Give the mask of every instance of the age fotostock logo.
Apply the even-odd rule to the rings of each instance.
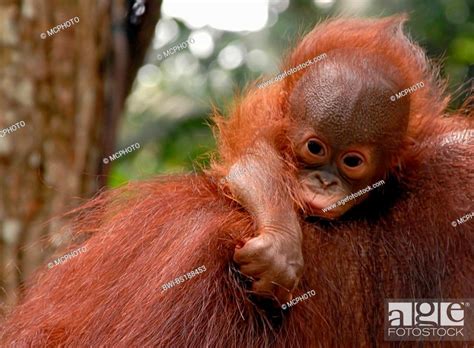
[[[433,299],[417,299],[413,300],[405,299],[390,299],[385,301],[385,340],[390,341],[419,341],[423,340],[432,341],[451,341],[470,340],[474,339],[474,315],[471,305],[474,299],[445,299],[441,300]]]

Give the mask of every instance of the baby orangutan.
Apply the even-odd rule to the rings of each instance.
[[[0,347],[290,347],[354,347],[419,346],[423,343],[453,347],[462,346],[462,341],[448,341],[449,337],[425,337],[432,342],[386,341],[387,299],[457,299],[468,299],[474,294],[472,221],[452,224],[473,209],[473,143],[440,144],[450,133],[474,130],[473,107],[447,113],[449,96],[422,50],[403,33],[404,16],[376,19],[336,19],[321,23],[298,44],[284,64],[285,71],[326,53],[325,58],[264,88],[250,88],[243,97],[237,97],[229,117],[215,116],[218,151],[209,168],[201,174],[166,176],[104,192],[78,210],[76,220],[66,229],[85,242],[71,246],[71,250],[84,246],[88,251],[65,265],[39,270],[21,303],[0,324]],[[268,306],[268,301],[251,301],[233,271],[232,258],[240,265],[241,272],[253,278],[253,289],[259,295],[270,295],[282,302],[313,290],[317,295],[301,304],[281,310]],[[340,206],[332,204],[383,178],[386,185]],[[203,264],[207,271],[168,290],[161,291],[163,285]],[[422,82],[424,88],[413,91],[410,87]]]
[[[389,98],[405,87],[399,77],[400,73],[377,56],[364,54],[362,50],[337,49],[328,53],[327,59],[310,68],[296,83],[290,94],[288,138],[294,154],[292,159],[296,172],[286,169],[284,161],[270,141],[257,141],[256,146],[232,166],[227,177],[227,185],[235,197],[255,217],[259,234],[236,248],[233,260],[238,263],[243,274],[254,279],[252,290],[258,294],[265,295],[274,294],[279,301],[286,301],[296,287],[303,272],[302,235],[298,219],[297,206],[303,207],[307,215],[328,219],[336,219],[367,198],[367,193],[342,205],[333,205],[345,197],[386,177],[396,168],[408,127],[409,97],[394,101]]]

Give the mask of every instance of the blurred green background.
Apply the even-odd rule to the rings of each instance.
[[[411,16],[406,28],[412,37],[427,50],[428,55],[443,66],[442,76],[448,78],[449,90],[453,95],[452,108],[459,106],[471,87],[474,74],[474,25],[472,16],[473,2],[464,0],[273,0],[256,2],[244,0],[235,9],[224,3],[213,11],[201,11],[177,0],[165,0],[162,7],[162,16],[157,26],[152,46],[149,50],[146,64],[140,69],[131,94],[127,101],[126,112],[121,124],[117,149],[122,149],[138,141],[142,147],[114,162],[108,185],[116,186],[132,179],[143,179],[158,173],[173,173],[190,171],[206,163],[215,145],[209,125],[209,118],[212,104],[225,114],[225,107],[232,99],[233,95],[250,81],[264,75],[270,77],[278,74],[280,60],[293,45],[298,35],[307,32],[319,21],[339,14],[361,16],[379,17],[405,12]],[[194,43],[166,58],[162,52],[189,39]]]

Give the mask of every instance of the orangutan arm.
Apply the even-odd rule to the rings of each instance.
[[[291,298],[291,293],[296,287],[303,271],[302,241],[302,233],[288,184],[288,180],[282,175],[289,172],[284,167],[284,163],[274,148],[264,141],[259,141],[252,150],[232,165],[226,178],[226,182],[235,199],[254,216],[257,226],[257,236],[246,241],[242,247],[237,247],[233,258],[239,265],[242,273],[255,279],[252,290],[261,295],[275,295],[278,300],[282,302]]]

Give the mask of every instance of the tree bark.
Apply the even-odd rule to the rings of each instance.
[[[131,9],[136,1],[93,0],[71,1],[25,0],[5,0],[0,3],[0,315],[2,311],[2,302],[7,305],[15,304],[21,297],[24,282],[38,266],[44,267],[44,260],[57,247],[68,241],[67,220],[61,215],[95,193],[103,184],[108,169],[100,160],[113,150],[118,119],[137,70],[143,59],[159,15],[160,1],[146,2],[146,12],[130,22]],[[55,32],[51,29],[75,17],[80,20]],[[20,121],[24,121],[24,127],[17,127]]]

